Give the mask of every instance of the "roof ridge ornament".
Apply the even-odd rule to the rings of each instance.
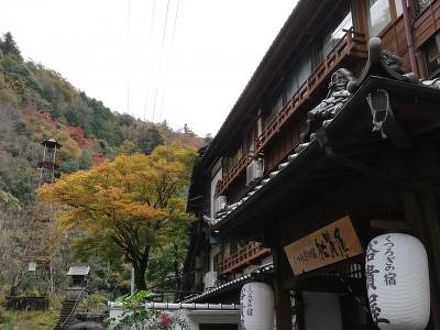
[[[403,70],[403,63],[402,58],[394,54],[387,50],[384,50],[382,46],[382,40],[377,37],[369,39],[368,46],[368,57],[367,62],[360,76],[355,83],[347,86],[347,88],[350,92],[354,92],[363,82],[369,75],[374,75],[386,78],[396,79],[395,80],[412,82],[416,84],[420,84],[420,81],[416,74],[412,72],[405,74]]]

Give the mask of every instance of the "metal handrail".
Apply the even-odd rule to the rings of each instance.
[[[78,304],[80,300],[83,293],[86,289],[87,288],[83,287],[80,292],[78,296],[74,306],[73,307],[70,314],[69,315],[60,325],[61,328],[64,329],[64,327],[70,319],[71,319],[75,312]]]

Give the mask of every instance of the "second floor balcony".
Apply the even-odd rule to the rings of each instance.
[[[329,80],[332,74],[339,68],[347,64],[351,67],[355,67],[358,61],[361,65],[367,57],[367,43],[364,35],[352,29],[345,31],[345,35],[323,59],[314,69],[309,77],[302,86],[286,103],[282,109],[264,129],[255,142],[255,154],[265,151],[266,147],[275,140],[276,136],[280,133],[285,126],[295,120],[295,115],[302,111],[307,111],[310,104],[313,104],[313,99],[318,93],[322,93],[323,88]],[[253,159],[246,155],[237,162],[217,185],[217,195],[227,194],[229,189],[244,172]],[[295,148],[299,142],[299,136],[297,141],[292,141],[291,145]],[[304,125],[305,123],[299,121],[298,125]],[[297,128],[302,131],[302,127]]]
[[[225,275],[245,266],[249,265],[258,258],[266,255],[270,254],[270,249],[263,247],[261,243],[255,242],[250,242],[230,255],[230,256],[219,262],[218,267],[218,275]]]

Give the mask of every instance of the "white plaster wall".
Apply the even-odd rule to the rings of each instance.
[[[187,313],[188,320],[190,324],[190,328],[193,330],[199,330],[201,324],[239,324],[240,320],[240,310],[223,311],[209,310],[204,311],[196,310],[188,310]]]
[[[211,173],[210,197],[210,208],[211,212],[210,217],[213,218],[214,216],[214,210],[215,194],[217,182],[222,179],[221,159],[217,161],[217,162],[214,166]]]
[[[199,330],[199,324],[239,324],[240,320],[240,310],[184,310],[184,314],[186,317],[186,321],[190,326],[190,330]],[[124,312],[120,304],[114,303],[109,303],[109,317],[115,319],[121,317]],[[167,313],[171,313],[176,312],[168,310]],[[175,330],[182,330],[179,326]],[[113,324],[113,327],[117,322],[116,320]]]
[[[342,322],[341,315],[339,298],[337,294],[326,293],[304,292],[303,296],[305,315],[305,330],[342,330]]]

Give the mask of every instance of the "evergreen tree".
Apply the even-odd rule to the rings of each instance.
[[[147,155],[151,154],[154,149],[158,146],[164,144],[164,140],[160,133],[159,132],[155,127],[151,127],[147,129],[145,133],[139,140],[140,147],[143,152]]]
[[[6,56],[7,55],[11,55],[16,57],[22,60],[21,52],[20,51],[11,33],[9,32],[8,32],[3,35],[4,40],[2,42],[0,39],[0,48]]]

